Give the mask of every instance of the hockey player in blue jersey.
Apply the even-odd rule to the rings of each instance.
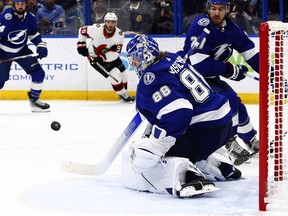
[[[221,148],[234,134],[232,123],[232,112],[227,98],[213,91],[198,72],[192,66],[187,64],[183,58],[177,54],[159,51],[157,42],[147,35],[136,35],[128,44],[126,50],[129,63],[136,71],[140,79],[137,87],[136,102],[136,108],[148,121],[152,127],[150,136],[135,140],[131,147],[130,157],[132,158],[131,163],[126,162],[127,166],[123,170],[125,178],[124,184],[129,188],[140,190],[165,193],[171,187],[178,196],[192,196],[195,191],[205,192],[208,186],[208,192],[213,186],[211,182],[199,177],[193,168],[191,173],[191,167],[184,163],[177,161],[177,158],[185,159],[194,164],[207,175],[205,179],[214,180],[239,179],[242,174],[225,155],[226,148]],[[175,179],[183,183],[179,185]]]
[[[185,40],[184,51],[183,55],[187,54],[197,39],[203,32],[205,27],[211,32],[201,42],[198,48],[193,54],[189,56],[189,60],[195,69],[199,71],[214,90],[224,95],[229,99],[234,115],[233,121],[234,125],[238,125],[238,136],[243,140],[250,152],[240,146],[235,137],[228,142],[226,146],[230,151],[232,157],[236,159],[235,164],[239,165],[248,160],[251,156],[259,151],[259,142],[256,136],[257,132],[253,127],[245,106],[229,84],[219,77],[224,77],[235,81],[239,81],[245,78],[245,74],[249,69],[244,65],[233,65],[228,60],[234,50],[238,51],[247,63],[257,72],[259,72],[259,54],[256,50],[253,42],[249,38],[242,28],[228,18],[227,15],[229,12],[230,0],[208,0],[205,13],[196,17],[188,29],[187,36]]]
[[[6,81],[9,80],[10,72],[10,68],[13,61],[9,59],[15,59],[14,61],[18,63],[22,67],[25,72],[31,76],[31,87],[28,95],[32,112],[50,112],[50,105],[39,100],[42,90],[45,73],[38,61],[36,57],[32,55],[33,53],[27,45],[28,39],[36,46],[36,51],[40,59],[46,57],[48,53],[46,43],[42,41],[41,35],[37,32],[37,22],[35,16],[26,11],[27,0],[13,0],[14,4],[13,8],[9,8],[0,14],[0,59],[3,61],[0,64],[0,90],[4,87]],[[25,58],[20,58],[23,56],[29,56]]]

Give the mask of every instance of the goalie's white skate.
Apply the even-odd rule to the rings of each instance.
[[[193,197],[198,195],[202,195],[205,193],[211,192],[219,190],[219,188],[215,187],[214,183],[204,179],[200,180],[198,180],[187,183],[183,185],[180,185],[180,182],[176,187],[176,193],[178,197],[183,198],[188,198]]]

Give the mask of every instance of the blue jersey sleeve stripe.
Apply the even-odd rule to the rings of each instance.
[[[221,106],[221,107],[216,110],[211,111],[207,112],[197,115],[193,116],[192,120],[190,124],[190,125],[201,122],[205,122],[214,121],[225,118],[225,116],[229,114],[231,109],[229,103],[229,101],[226,102],[226,103]]]
[[[162,116],[166,114],[170,113],[176,110],[183,109],[188,109],[193,110],[193,106],[192,105],[188,100],[181,98],[178,99],[173,101],[165,106],[160,110],[159,111],[157,115],[157,119],[161,119]]]

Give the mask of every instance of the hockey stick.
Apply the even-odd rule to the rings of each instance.
[[[137,113],[116,141],[112,146],[108,152],[104,156],[101,161],[96,164],[85,164],[73,162],[66,161],[62,161],[61,164],[61,170],[67,172],[78,174],[95,176],[103,174],[110,166],[114,160],[130,139],[139,127],[143,121],[144,119],[141,115],[141,114],[137,112]]]
[[[92,67],[96,70],[102,75],[106,78],[110,76],[110,77],[118,83],[119,82],[115,77],[110,74],[110,72],[109,72],[98,62],[94,62],[92,61],[91,63]]]
[[[25,55],[16,57],[9,59],[4,60],[0,60],[0,63],[10,62],[16,60],[30,57],[34,57],[38,58],[38,54],[28,54],[30,55]]]
[[[206,27],[205,29],[204,27],[203,32],[191,46],[190,50],[187,53],[184,58],[186,61],[189,57],[189,56],[193,54],[198,48],[201,43],[205,40],[206,36],[210,34],[210,29],[209,31]]]
[[[260,81],[259,77],[255,76],[248,72],[247,71],[244,75],[247,77],[251,78],[257,81]]]

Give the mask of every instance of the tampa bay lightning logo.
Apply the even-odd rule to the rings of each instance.
[[[27,29],[23,30],[17,30],[10,32],[8,36],[8,40],[13,44],[17,45],[21,44],[25,42],[26,44],[27,36]]]
[[[13,16],[12,15],[11,13],[6,13],[4,16],[5,19],[7,20],[11,20]]]
[[[211,21],[207,18],[202,18],[198,21],[198,25],[203,26],[207,26],[210,22]]]
[[[232,55],[233,51],[232,47],[231,49],[231,44],[223,44],[221,45],[220,45],[213,49],[214,55],[214,59],[217,60],[223,61],[223,62],[228,60],[231,55]]]
[[[155,79],[155,76],[152,72],[148,72],[144,74],[143,81],[145,85],[148,85],[152,83]]]

